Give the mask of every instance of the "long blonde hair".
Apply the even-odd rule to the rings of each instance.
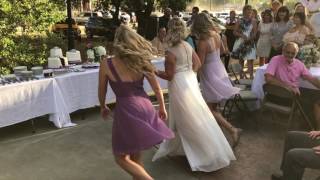
[[[155,69],[151,62],[154,56],[153,55],[155,51],[156,50],[152,47],[151,43],[146,40],[141,36],[125,25],[121,25],[117,30],[115,34],[115,37],[113,45],[115,55],[126,65],[128,69],[132,71],[137,73],[150,72],[154,72]]]
[[[166,39],[170,46],[174,46],[178,44],[183,41],[186,37],[186,27],[183,21],[178,18],[179,17],[173,17],[168,23],[168,30]]]
[[[212,32],[215,28],[215,24],[214,23],[210,18],[208,14],[204,13],[199,13],[195,18],[192,25],[191,29],[191,33],[201,38],[206,38],[211,36]]]

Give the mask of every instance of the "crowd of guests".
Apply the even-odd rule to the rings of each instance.
[[[244,5],[243,10],[243,17],[238,19],[235,11],[231,11],[226,24],[226,30],[224,34],[213,21],[207,11],[200,12],[198,7],[192,8],[192,18],[185,24],[180,18],[173,15],[170,8],[164,9],[164,16],[159,19],[158,35],[150,43],[127,26],[122,24],[117,30],[114,41],[114,57],[101,61],[99,77],[99,97],[102,117],[105,118],[111,113],[105,101],[108,83],[117,96],[113,118],[112,143],[113,151],[117,163],[135,179],[149,180],[154,178],[144,169],[140,152],[160,143],[159,149],[154,156],[153,160],[169,155],[185,155],[193,171],[211,172],[228,166],[232,160],[236,160],[233,150],[237,145],[242,130],[233,126],[222,116],[217,107],[220,103],[239,93],[240,89],[233,86],[227,73],[230,57],[237,59],[242,66],[247,62],[249,76],[253,79],[253,61],[259,58],[260,65],[269,63],[266,72],[266,83],[272,84],[284,87],[298,95],[311,99],[308,103],[313,107],[316,127],[320,129],[320,97],[317,93],[305,91],[299,88],[298,79],[302,77],[320,89],[320,80],[312,76],[301,61],[296,58],[300,47],[310,42],[307,37],[316,35],[314,25],[308,19],[307,9],[310,2],[302,0],[296,4],[292,17],[288,8],[277,0],[273,0],[270,9],[264,10],[261,14],[261,20],[250,5]],[[284,174],[272,175],[272,179],[301,180],[305,168],[320,168],[320,131],[312,131],[308,133],[296,132],[290,132],[286,140],[281,168]],[[148,80],[155,93],[159,106],[159,111],[155,110],[143,88],[143,78]],[[157,76],[168,81],[169,99],[169,119],[165,107],[163,95],[159,84],[156,79]],[[151,62],[155,54],[165,57],[165,71],[154,69]],[[232,145],[229,144],[221,129],[225,128],[232,138]],[[220,57],[224,57],[224,65]]]

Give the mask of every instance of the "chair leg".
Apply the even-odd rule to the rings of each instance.
[[[231,106],[228,110],[228,116],[231,117],[231,115],[233,108],[235,104],[236,99],[234,97],[231,101]],[[231,118],[230,117],[230,119],[231,119]]]
[[[289,118],[287,131],[292,130],[293,120],[296,107],[296,103],[294,101],[293,103],[293,107],[292,105],[291,111],[289,115]]]
[[[222,116],[226,117],[226,109],[227,109],[229,104],[231,100],[229,99],[228,99],[225,104],[222,112]]]
[[[33,119],[29,120],[31,121],[32,131],[33,134],[37,132],[36,131],[35,124]]]
[[[240,95],[239,93],[238,95],[239,103],[240,101],[243,105],[245,109],[245,111],[249,112],[249,109],[247,105]]]
[[[307,123],[310,129],[313,130],[315,129],[315,126],[314,128],[310,120],[303,110],[303,109],[300,103],[298,102],[296,102],[297,106],[298,109],[300,113],[304,119]]]

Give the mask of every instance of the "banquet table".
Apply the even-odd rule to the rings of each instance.
[[[64,103],[66,104],[67,110],[70,113],[80,109],[84,109],[92,107],[99,105],[98,94],[98,77],[99,69],[89,69],[84,72],[75,72],[62,75],[55,77],[55,79],[62,93]],[[106,98],[106,103],[114,103],[116,98],[114,93],[110,87],[108,86]],[[163,57],[152,60],[153,65],[158,69],[163,70],[164,68],[164,58]],[[146,79],[144,81],[144,88],[147,93],[152,92],[152,89]],[[158,78],[158,80],[162,89],[167,89],[167,81],[162,79]]]
[[[66,107],[62,99],[62,95],[54,79],[44,79],[40,80],[28,81],[19,83],[15,83],[3,86],[0,86],[0,127],[3,127],[22,122],[27,120],[33,118],[44,115],[49,114],[49,120],[53,122],[55,126],[59,128],[72,126],[75,124],[71,123],[69,114],[66,110]]]
[[[265,65],[258,68],[257,68],[253,81],[251,88],[251,91],[257,95],[258,99],[262,100],[264,96],[263,87],[263,86],[265,83],[265,79],[264,75],[268,64],[265,64]],[[299,82],[299,86],[302,87],[312,89],[317,89],[316,87],[306,80],[300,79]],[[312,75],[316,77],[320,78],[320,67],[311,67],[309,70]]]
[[[49,120],[53,122],[56,127],[60,128],[73,126],[77,124],[72,123],[69,114],[77,110],[93,107],[99,105],[98,96],[98,79],[99,69],[88,69],[84,72],[74,72],[58,75],[52,78],[28,81],[4,85],[0,85],[0,127],[3,127],[29,120],[30,119],[44,115],[49,114]],[[109,85],[108,87],[106,99],[106,103],[114,103],[116,98],[114,93]],[[157,69],[164,70],[164,58],[157,58],[151,61]],[[151,93],[152,89],[146,79],[144,81],[144,88],[147,93]],[[167,81],[160,79],[158,79],[162,89],[167,89]]]

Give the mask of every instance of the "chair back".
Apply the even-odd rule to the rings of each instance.
[[[294,93],[291,91],[283,87],[279,86],[266,83],[266,84],[263,85],[263,90],[265,95],[268,94],[279,97],[284,98],[290,99],[294,99],[296,97]]]

